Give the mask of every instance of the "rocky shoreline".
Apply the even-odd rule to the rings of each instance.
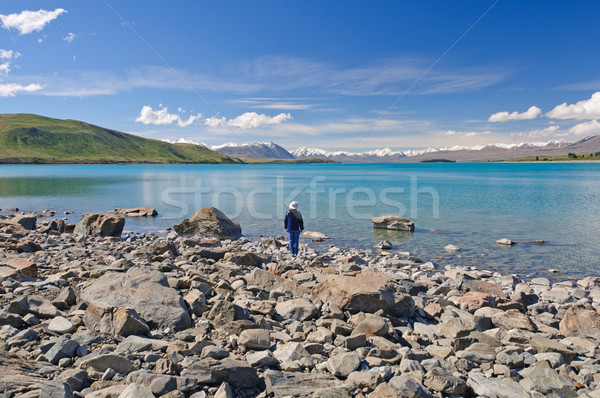
[[[2,397],[182,397],[431,397],[454,396],[510,397],[600,397],[600,366],[598,344],[600,337],[600,278],[590,277],[579,280],[552,283],[544,277],[528,280],[470,267],[437,267],[406,254],[323,246],[319,250],[302,243],[299,257],[290,256],[284,237],[272,237],[253,242],[243,237],[236,239],[130,233],[113,235],[98,226],[70,226],[56,218],[39,223],[30,216],[19,216],[0,225],[0,392]]]

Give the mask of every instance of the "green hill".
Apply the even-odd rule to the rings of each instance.
[[[74,163],[94,164],[99,163],[158,163],[163,164],[186,163],[244,163],[239,159],[230,157],[197,145],[189,144],[171,144],[157,140],[149,139],[100,127],[79,121],[54,119],[32,114],[0,114],[0,163],[39,163],[43,164]]]

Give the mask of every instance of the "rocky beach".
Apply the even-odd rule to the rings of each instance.
[[[528,279],[470,267],[447,266],[440,270],[434,263],[397,250],[359,250],[301,239],[300,255],[292,258],[283,235],[252,241],[242,236],[241,227],[215,208],[206,208],[178,224],[167,235],[123,232],[127,220],[120,215],[85,214],[77,225],[68,225],[51,211],[35,214],[15,214],[0,221],[0,393],[2,397],[174,398],[229,397],[448,397],[455,396],[508,397],[600,397],[600,350],[600,278],[589,277],[574,281],[553,282],[545,278]],[[152,216],[150,210],[118,209],[118,214]]]

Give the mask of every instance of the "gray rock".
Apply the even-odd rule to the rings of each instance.
[[[410,398],[429,398],[433,396],[423,385],[413,378],[407,375],[402,375],[391,378],[387,383],[398,391],[398,396]]]
[[[153,398],[155,397],[150,388],[146,386],[140,385],[135,383],[131,383],[126,387],[118,397],[119,398]]]
[[[175,331],[186,329],[192,326],[191,319],[187,311],[184,301],[176,290],[168,286],[167,277],[160,272],[137,267],[129,269],[126,274],[111,272],[105,274],[81,292],[81,298],[89,304],[101,306],[105,305],[122,308],[134,308],[152,328],[170,328]]]
[[[301,359],[305,357],[309,357],[310,355],[302,346],[299,342],[289,342],[277,348],[273,354],[280,362],[293,361]]]
[[[63,337],[56,342],[44,355],[49,362],[55,365],[57,365],[60,360],[64,358],[71,358],[74,356],[77,349],[80,345],[76,341],[69,339]]]
[[[224,382],[223,382],[215,394],[214,398],[234,398],[234,395],[228,383]]]
[[[118,216],[96,213],[85,213],[75,227],[74,234],[86,236],[98,236],[102,237],[109,236],[121,236],[125,222],[125,218]]]
[[[117,347],[116,351],[117,353],[138,352],[151,350],[156,351],[165,351],[169,344],[168,342],[160,340],[143,337],[139,336],[131,335],[124,339]]]
[[[376,335],[381,336],[388,334],[389,330],[388,322],[385,318],[377,316],[372,315],[368,316],[357,325],[352,332],[352,335],[360,334],[364,334],[368,336]]]
[[[221,361],[209,360],[200,360],[195,362],[188,368],[183,370],[180,375],[196,379],[199,384],[209,384],[213,385],[227,382],[231,387],[244,389],[249,388],[254,388],[259,385],[260,381],[256,369],[250,366],[247,362],[227,359]]]
[[[59,316],[52,319],[48,326],[48,330],[61,334],[72,333],[77,328],[69,320],[61,316]]]
[[[275,308],[275,311],[285,319],[291,319],[300,321],[304,321],[318,316],[319,311],[312,303],[305,299],[299,298],[301,299],[294,299],[278,303]]]
[[[117,372],[123,374],[127,374],[135,370],[135,368],[131,361],[122,355],[114,354],[100,354],[102,355],[93,356],[89,358],[83,358],[79,365],[80,368],[87,369],[100,373],[104,373],[108,368],[112,368]]]
[[[87,379],[87,374],[84,370],[76,369],[67,369],[59,375],[57,379],[62,381],[70,385],[73,391],[80,391],[83,389]]]
[[[267,350],[262,351],[258,351],[246,354],[246,360],[251,366],[261,368],[261,367],[276,368],[279,366],[279,361],[273,355],[273,353]]]
[[[268,350],[271,346],[270,335],[268,330],[262,329],[249,329],[243,331],[240,335],[238,343],[248,349],[257,350]]]
[[[297,397],[309,397],[317,390],[341,385],[343,383],[332,375],[320,373],[281,372],[279,371],[268,370],[264,374],[267,394],[273,394],[276,398],[281,398],[290,396]]]
[[[59,380],[55,380],[51,381],[43,382],[41,392],[38,398],[73,398],[73,391],[70,385],[66,383]]]
[[[521,371],[520,374],[523,378],[518,383],[527,391],[536,391],[543,394],[556,393],[566,397],[578,397],[572,381],[568,378],[560,375],[555,369],[535,367],[530,367]]]
[[[329,358],[327,362],[327,368],[333,375],[338,377],[345,378],[352,372],[358,369],[360,365],[360,358],[356,352],[349,352],[335,355]]]
[[[480,372],[475,371],[471,371],[468,376],[467,385],[472,388],[477,395],[488,398],[529,398],[530,394],[516,381],[509,379],[488,378]]]

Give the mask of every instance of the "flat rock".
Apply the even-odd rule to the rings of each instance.
[[[53,380],[51,381],[47,381],[42,384],[42,388],[39,397],[42,398],[73,398],[73,391],[70,385],[62,381],[58,380]]]
[[[406,218],[397,216],[382,216],[378,217],[374,217],[371,219],[374,228],[385,229],[397,230],[408,231],[413,232],[415,227],[414,222]]]
[[[76,328],[74,324],[67,319],[61,316],[59,316],[52,319],[48,325],[48,329],[52,331],[60,334],[64,334],[73,332]]]
[[[21,275],[31,277],[37,277],[38,269],[37,264],[29,260],[22,258],[8,258],[0,261],[0,278],[9,277],[15,275]]]
[[[271,370],[267,370],[264,375],[267,394],[273,394],[276,398],[281,398],[290,396],[297,397],[311,397],[315,390],[342,385],[341,381],[332,375],[328,374],[320,373],[283,372]]]
[[[412,377],[405,375],[399,375],[401,376],[396,376],[389,380],[388,383],[391,386],[396,390],[399,397],[422,398],[429,398],[433,395],[420,383]]]
[[[173,225],[173,228],[178,235],[183,236],[198,236],[234,239],[241,237],[242,231],[240,224],[230,219],[221,211],[213,207],[207,207],[197,211],[192,218],[185,219],[179,224]]]
[[[122,208],[115,208],[113,213],[124,216],[129,217],[153,217],[158,215],[158,213],[155,209],[151,208],[143,207],[139,207],[135,208],[128,208],[130,209]]]
[[[338,377],[345,378],[351,373],[356,370],[357,370],[360,365],[360,358],[356,352],[348,352],[335,355],[329,358],[327,362],[327,368],[333,375]]]
[[[461,251],[461,248],[457,246],[452,244],[449,244],[444,247],[444,250],[451,252]]]
[[[0,358],[0,392],[7,392],[16,390],[34,385],[43,383],[46,379],[40,372],[41,369],[49,366],[47,362],[43,361],[36,361],[23,358],[13,353],[2,351]]]
[[[492,322],[496,327],[500,327],[506,330],[515,329],[521,329],[531,331],[536,331],[537,328],[534,322],[526,315],[515,309],[511,309],[504,312],[498,313],[492,316]]]
[[[317,317],[319,314],[319,310],[309,301],[305,299],[299,298],[301,299],[293,299],[277,303],[275,307],[275,311],[285,319],[291,319],[299,321],[303,321],[311,319]]]
[[[100,373],[104,373],[109,367],[118,373],[127,374],[135,370],[135,368],[131,361],[124,356],[116,354],[99,354],[101,355],[92,356],[88,358],[83,358],[79,364],[80,369],[88,369]]]
[[[126,387],[118,397],[119,398],[154,398],[155,396],[152,391],[150,387],[142,385],[135,383],[131,383]]]
[[[244,389],[249,388],[254,388],[258,386],[260,382],[256,369],[252,367],[245,361],[241,361],[229,359],[224,359],[220,361],[216,360],[200,360],[195,362],[189,367],[183,370],[180,375],[196,379],[197,383],[201,384],[218,385],[226,381],[232,387]]]
[[[125,220],[123,217],[97,213],[85,213],[75,227],[73,234],[87,236],[98,236],[102,237],[109,236],[121,236],[125,224]]]
[[[374,313],[380,310],[395,316],[411,315],[414,311],[414,303],[410,295],[401,292],[399,286],[392,281],[388,276],[376,271],[366,269],[354,275],[337,275],[329,278],[315,286],[312,290],[313,301],[319,299],[324,302],[333,303],[343,310],[351,311],[351,313],[360,312]]]
[[[497,239],[496,243],[502,245],[507,246],[511,246],[516,244],[516,242],[506,238],[503,238],[498,240]]]
[[[467,384],[478,396],[492,398],[529,398],[530,394],[517,382],[513,380],[507,379],[488,378],[480,372],[473,371],[469,373]]]
[[[81,292],[81,299],[90,304],[105,304],[111,306],[125,308],[133,307],[150,327],[170,328],[175,331],[186,329],[193,325],[184,302],[178,291],[168,286],[167,277],[158,271],[136,267],[132,267],[126,274],[111,272],[106,273]]]
[[[275,290],[287,291],[297,297],[301,297],[306,294],[310,293],[310,289],[303,287],[292,281],[259,268],[255,268],[249,274],[244,276],[244,278],[248,285],[256,285],[268,292]]]
[[[535,367],[530,367],[519,372],[522,378],[519,382],[522,387],[527,391],[536,391],[543,394],[554,393],[567,397],[577,397],[576,389],[572,381],[568,378],[559,374],[555,369]]]
[[[271,346],[270,335],[268,330],[264,329],[250,329],[242,331],[238,340],[238,344],[242,345],[248,349],[255,350],[268,350]]]
[[[324,240],[326,239],[330,239],[330,237],[320,232],[312,231],[303,231],[301,235],[308,238]]]

